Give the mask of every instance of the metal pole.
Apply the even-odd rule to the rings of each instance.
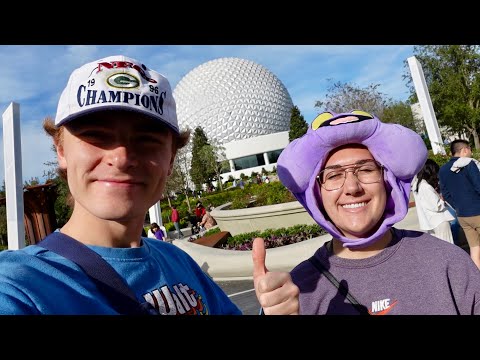
[[[442,136],[439,129],[438,124],[426,83],[423,71],[421,66],[417,59],[414,56],[407,59],[415,88],[420,105],[428,136],[432,146],[433,153],[436,154],[440,153],[444,155],[446,154],[443,144]]]
[[[12,102],[3,114],[3,131],[4,153],[5,186],[6,196],[7,233],[8,235],[8,249],[16,250],[25,247],[24,207],[22,169],[21,145],[20,126],[20,109],[19,104]]]

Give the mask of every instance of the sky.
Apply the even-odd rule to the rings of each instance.
[[[332,82],[352,83],[361,88],[374,84],[380,85],[377,90],[394,100],[405,101],[409,95],[408,89],[402,77],[405,73],[404,61],[413,55],[413,45],[123,45],[0,45],[0,108],[2,116],[12,102],[19,103],[23,183],[37,177],[41,184],[45,182],[45,171],[51,168],[44,163],[55,161],[51,140],[43,131],[42,122],[46,116],[55,117],[58,100],[72,71],[88,62],[112,55],[125,55],[140,61],[150,68],[165,75],[169,80],[173,90],[182,78],[198,66],[208,61],[223,57],[236,57],[256,62],[271,71],[286,87],[294,103],[309,124],[323,109],[315,108],[316,101],[324,99]],[[5,177],[4,163],[3,120],[0,124],[2,128],[0,159],[0,185]]]

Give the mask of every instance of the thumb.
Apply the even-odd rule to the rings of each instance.
[[[255,238],[253,242],[252,250],[253,270],[253,275],[254,281],[258,277],[266,274],[268,270],[265,265],[266,253],[265,244],[263,238]]]

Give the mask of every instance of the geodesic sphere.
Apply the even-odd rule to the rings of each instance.
[[[215,139],[225,144],[229,142],[285,131],[289,131],[290,125],[291,109],[293,105],[291,98],[287,90],[280,80],[266,68],[254,62],[238,58],[219,58],[200,65],[192,70],[182,78],[175,88],[173,93],[177,106],[177,113],[180,129],[189,128],[193,131],[197,126],[201,126],[209,139]]]

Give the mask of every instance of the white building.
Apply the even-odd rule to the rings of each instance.
[[[177,113],[180,129],[189,128],[193,130],[200,126],[210,140],[218,141],[225,149],[225,154],[230,165],[230,171],[222,175],[224,182],[230,175],[238,179],[240,174],[250,175],[253,171],[260,172],[262,167],[269,171],[273,169],[280,153],[288,143],[288,134],[293,103],[287,89],[276,76],[263,66],[248,60],[236,58],[219,58],[205,63],[195,68],[182,78],[174,90],[173,94],[177,104]]]
[[[426,128],[420,105],[420,103],[411,104],[411,108],[415,123],[417,131],[421,131],[426,136]],[[468,141],[468,136],[466,133],[460,134],[456,134],[451,132],[447,127],[443,126],[439,126],[440,132],[445,144],[447,144],[456,139],[463,139]]]

